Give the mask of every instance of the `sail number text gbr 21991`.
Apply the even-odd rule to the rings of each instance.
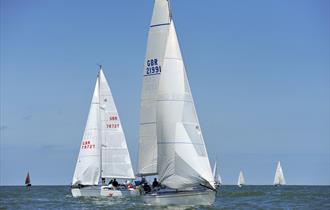
[[[158,59],[154,58],[155,59],[148,59],[146,65],[147,66],[146,69],[145,76],[156,75],[161,73],[161,67],[158,63]]]

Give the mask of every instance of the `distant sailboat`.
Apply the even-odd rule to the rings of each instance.
[[[71,192],[74,197],[83,196],[108,196],[112,197],[121,196],[130,196],[138,194],[134,189],[116,189],[110,186],[100,186],[99,184],[101,179],[103,185],[106,178],[111,179],[115,178],[120,179],[134,179],[135,177],[133,171],[124,133],[122,127],[116,107],[113,99],[111,91],[102,69],[100,65],[100,69],[98,74],[93,96],[86,125],[74,174],[72,182]]]
[[[274,181],[274,185],[277,186],[284,185],[286,184],[282,168],[279,160],[278,162],[275,174]]]
[[[154,8],[148,36],[148,42],[146,55],[141,98],[141,114],[139,148],[139,176],[157,175],[160,182],[167,189],[161,189],[152,193],[144,195],[143,199],[145,203],[157,205],[210,205],[214,203],[216,191],[215,182],[197,115],[184,64],[168,0],[155,0]]]
[[[30,187],[31,186],[31,182],[29,173],[28,171],[26,178],[25,179],[25,183],[26,187]]]
[[[241,186],[245,185],[245,179],[242,171],[240,171],[237,184],[238,186],[239,187],[243,187]]]
[[[219,187],[222,183],[221,177],[219,171],[218,173],[217,162],[215,162],[213,169],[213,176],[215,180],[215,183],[216,187]]]

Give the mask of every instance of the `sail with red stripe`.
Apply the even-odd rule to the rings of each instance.
[[[29,172],[28,171],[25,181],[25,185],[30,185],[31,184]]]

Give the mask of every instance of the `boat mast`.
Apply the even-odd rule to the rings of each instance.
[[[100,104],[100,73],[102,69],[102,65],[98,64],[99,68],[98,77],[97,75],[98,85],[98,107],[99,105],[98,110],[97,114],[98,113],[97,119],[98,117],[97,123],[98,127],[97,131],[98,129],[98,139],[100,147],[100,177],[102,180],[102,170],[103,172],[102,167],[102,139],[101,132],[102,134],[100,127],[101,126],[100,123],[101,119],[100,121],[100,107],[101,109]]]
[[[169,15],[170,23],[172,20],[172,12],[170,0],[166,0],[168,1],[168,5]]]

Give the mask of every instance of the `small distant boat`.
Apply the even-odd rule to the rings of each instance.
[[[27,187],[31,187],[32,186],[31,183],[29,172],[28,172],[26,177],[25,180],[25,186]]]
[[[284,185],[286,184],[282,168],[279,160],[278,162],[275,174],[274,181],[274,186],[279,186]]]
[[[239,187],[243,187],[241,186],[245,185],[245,179],[242,171],[240,171],[237,184],[238,186]]]
[[[213,176],[215,180],[215,186],[218,188],[221,186],[222,182],[220,174],[218,171],[217,164],[217,162],[215,162],[213,169]]]
[[[127,181],[135,178],[124,134],[120,120],[112,95],[111,91],[101,66],[97,78],[84,133],[80,147],[80,150],[72,182],[71,190],[73,197],[78,197],[82,196],[91,197],[97,197],[102,196],[113,197],[134,196],[138,195],[138,191],[131,187],[120,185],[116,188],[111,185],[105,185],[106,179],[126,179]]]

